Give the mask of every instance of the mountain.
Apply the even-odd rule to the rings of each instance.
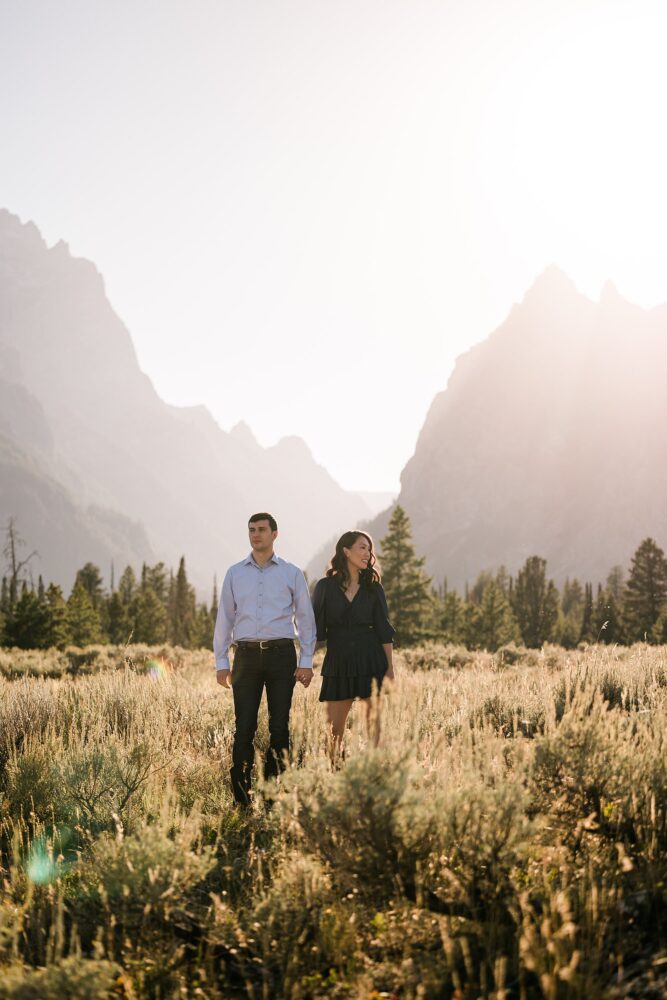
[[[152,560],[153,554],[143,527],[115,511],[92,505],[82,505],[77,499],[76,481],[60,464],[56,455],[54,439],[42,406],[23,385],[0,377],[0,522],[5,528],[10,517],[15,517],[19,534],[30,540],[30,550],[36,549],[39,557],[30,562],[30,569],[46,578],[71,583],[78,568],[89,560],[109,571],[112,561],[121,566]],[[16,372],[0,353],[0,369],[16,376]],[[69,480],[73,488],[69,490],[63,483]]]
[[[374,516],[385,510],[395,502],[396,498],[396,493],[384,492],[379,492],[363,492],[358,494],[370,509],[373,516]]]
[[[138,563],[148,552],[174,566],[184,553],[192,579],[207,591],[214,573],[245,554],[247,517],[256,510],[270,510],[279,521],[280,551],[300,565],[342,524],[370,516],[369,508],[360,497],[345,492],[313,458],[304,441],[287,437],[271,448],[261,448],[245,425],[224,433],[204,407],[177,407],[166,404],[157,394],[148,376],[140,370],[131,337],[106,298],[102,277],[90,261],[72,257],[64,241],[49,249],[33,223],[25,224],[5,210],[0,210],[0,376],[4,381],[0,425],[7,449],[2,481],[14,480],[12,490],[0,489],[0,520],[17,513],[20,530],[33,548],[39,534],[44,575],[69,585],[73,573],[61,550],[48,542],[54,527],[47,514],[57,485],[79,517],[89,517],[90,553],[104,549],[104,558]],[[41,516],[34,506],[22,511],[20,483],[25,483],[25,463],[31,468],[33,495],[44,494]]]
[[[112,560],[117,567],[153,560],[153,554],[142,526],[111,510],[90,506],[83,509],[63,485],[43,471],[29,454],[18,448],[7,438],[0,433],[0,507],[5,527],[11,515],[15,517],[19,534],[37,551],[38,557],[29,564],[34,577],[41,573],[46,580],[57,580],[70,585],[77,570],[90,560],[108,571]],[[29,550],[21,550],[18,557],[23,559]]]
[[[664,546],[667,542],[667,396],[663,387],[667,365],[667,305],[645,310],[624,300],[610,283],[596,303],[583,296],[563,272],[550,266],[492,335],[459,358],[445,390],[434,398],[411,459],[403,471],[398,501],[410,515],[417,552],[426,555],[429,573],[460,589],[482,570],[505,566],[514,573],[532,553],[547,558],[549,573],[558,581],[573,576],[603,582],[613,563],[627,564],[640,541],[649,534]],[[370,523],[371,534],[380,539],[389,520],[386,513]]]

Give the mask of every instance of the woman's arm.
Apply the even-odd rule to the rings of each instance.
[[[394,680],[395,676],[393,662],[393,643],[389,643],[383,644],[383,648],[387,661],[387,670],[385,676],[388,680]]]
[[[390,622],[386,596],[382,587],[378,582],[376,589],[375,596],[374,621],[374,628],[382,644],[387,661],[386,679],[394,680],[393,651],[393,639],[396,632]]]
[[[326,591],[327,583],[326,578],[322,578],[317,583],[314,590],[312,600],[316,626],[316,649],[321,648],[326,642],[327,633],[326,614]]]
[[[391,644],[395,635],[395,631],[389,619],[389,613],[385,593],[382,584],[376,584],[374,597],[373,622],[374,628],[382,644]]]

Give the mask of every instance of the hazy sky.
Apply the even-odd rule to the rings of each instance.
[[[284,2],[280,0],[0,0],[0,205],[36,223],[50,244],[64,237],[74,254],[93,259],[104,276],[110,300],[132,333],[141,364],[165,399],[176,404],[205,403],[225,430],[243,418],[265,445],[286,434],[298,433],[343,486],[353,489],[395,490],[432,398],[445,386],[456,356],[491,332],[549,262],[557,263],[593,298],[609,277],[629,299],[649,306],[666,300],[667,164],[664,101],[667,90],[667,3],[636,0],[344,0]]]

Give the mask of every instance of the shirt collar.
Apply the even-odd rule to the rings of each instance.
[[[245,560],[243,565],[254,565],[260,568],[253,557],[252,550]],[[279,559],[274,550],[274,552],[269,562],[277,565],[279,563]]]

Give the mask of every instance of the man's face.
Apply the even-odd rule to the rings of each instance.
[[[277,531],[272,531],[268,520],[249,522],[249,537],[252,550],[258,552],[267,552],[272,550],[274,540],[277,536]]]

